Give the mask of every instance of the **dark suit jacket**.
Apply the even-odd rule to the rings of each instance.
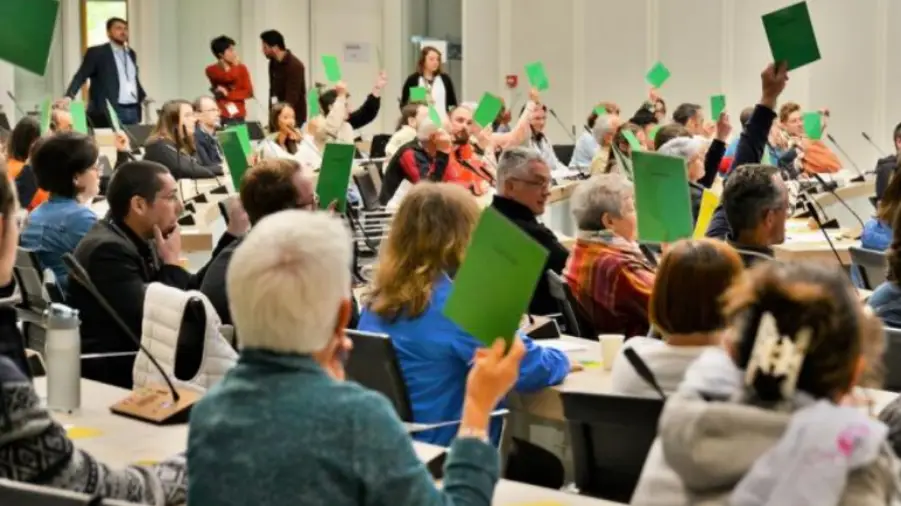
[[[118,72],[114,54],[111,43],[89,47],[85,54],[81,65],[72,80],[65,95],[73,99],[87,80],[90,80],[89,101],[87,112],[97,127],[100,122],[104,126],[108,125],[106,110],[106,100],[114,105],[118,104],[120,86]],[[128,48],[128,52],[134,64],[138,91],[137,101],[139,105],[146,96],[140,81],[136,54],[133,49]]]
[[[876,171],[876,179],[875,188],[877,201],[881,199],[891,179],[898,170],[899,164],[899,157],[896,155],[891,155],[878,160],[875,171]]]
[[[167,167],[175,180],[186,179],[207,179],[223,175],[223,169],[221,165],[206,166],[193,156],[180,152],[172,141],[165,139],[155,139],[146,145],[143,160],[159,163]]]
[[[135,335],[141,337],[145,291],[148,283],[158,282],[184,290],[198,288],[206,271],[206,266],[193,276],[181,267],[162,264],[150,243],[141,239],[123,224],[113,224],[110,219],[101,219],[82,239],[74,251],[74,256],[85,269],[96,287]],[[138,347],[118,326],[91,294],[79,282],[70,282],[67,289],[67,303],[79,312],[81,320],[82,353],[100,353],[136,351]],[[131,389],[131,373],[134,357],[125,357],[118,359],[104,359],[84,360],[82,364],[83,377]],[[236,238],[226,232],[215,247],[213,257]]]

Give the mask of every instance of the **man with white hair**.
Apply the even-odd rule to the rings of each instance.
[[[614,136],[622,121],[619,116],[610,114],[598,117],[592,130],[593,135],[600,148],[591,163],[590,172],[593,176],[604,172],[608,163],[610,151]]]
[[[551,187],[551,172],[540,152],[527,148],[513,148],[504,152],[499,162],[497,172],[497,192],[491,205],[550,252],[542,272],[552,270],[559,274],[563,271],[570,252],[559,241],[554,232],[538,221],[537,217],[544,214]],[[529,313],[535,315],[546,315],[560,312],[556,300],[551,296],[546,276],[541,275],[529,307]]]
[[[385,168],[382,188],[379,195],[379,199],[382,205],[387,205],[392,199],[403,183],[415,184],[422,180],[442,181],[449,162],[449,154],[452,148],[452,138],[440,125],[428,120],[420,122],[417,131],[417,139],[401,147]]]

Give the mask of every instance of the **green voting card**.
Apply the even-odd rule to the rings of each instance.
[[[429,102],[428,97],[429,93],[426,87],[414,87],[410,89],[409,96],[409,102],[422,102],[428,104]]]
[[[726,107],[726,99],[725,95],[714,95],[710,97],[710,104],[711,114],[713,121],[719,121],[720,115],[725,111]]]
[[[226,130],[230,130],[234,131],[238,134],[238,138],[241,144],[242,149],[245,153],[245,157],[250,155],[252,153],[252,149],[247,123],[240,123],[227,128]]]
[[[657,62],[648,72],[646,76],[646,80],[653,88],[659,88],[668,80],[671,75],[671,73],[667,67],[661,62]]]
[[[525,66],[526,73],[531,87],[536,89],[537,91],[541,92],[549,89],[549,82],[543,62],[536,62],[530,63]]]
[[[443,128],[443,122],[441,116],[437,110],[434,106],[429,106],[429,120],[439,128]]]
[[[41,76],[45,74],[60,5],[59,0],[0,0],[0,22],[3,26],[0,30],[0,59]]]
[[[820,112],[808,112],[803,114],[803,124],[807,137],[811,140],[818,140],[821,138],[823,129],[822,126],[822,118]]]
[[[623,129],[622,134],[623,136],[629,144],[633,152],[638,151],[642,151],[642,147],[640,142],[637,138],[633,132],[627,129]]]
[[[608,114],[608,112],[605,106],[601,105],[594,108],[594,113],[599,117],[604,116]]]
[[[463,263],[458,270],[454,279],[452,289],[443,309],[443,314],[486,346],[491,346],[496,339],[503,338],[510,344],[522,318],[526,314],[537,283],[544,272],[548,251],[518,227],[490,206],[482,214],[467,249]]]
[[[226,129],[218,133],[217,137],[221,146],[223,154],[228,165],[229,173],[233,183],[234,190],[239,192],[242,179],[248,167],[248,158],[251,154],[249,150],[245,151],[244,143],[242,142],[240,132],[236,129]]]
[[[354,144],[336,143],[327,143],[324,152],[316,189],[321,209],[326,209],[332,202],[337,201],[336,210],[342,212],[346,211],[347,193],[350,180],[355,150]]]
[[[615,159],[620,170],[630,181],[634,180],[632,165],[632,161],[622,153],[615,142],[612,147]]]
[[[787,62],[787,70],[793,70],[816,61],[821,57],[806,1],[801,2],[767,14],[762,17],[763,24],[773,57],[774,62]]]
[[[52,107],[51,99],[46,97],[41,103],[39,111],[40,125],[40,134],[43,135],[49,132],[51,123]]]
[[[680,239],[691,238],[693,233],[691,204],[685,159],[646,152],[634,152],[632,156],[639,241],[657,243],[667,243]]]
[[[327,80],[332,83],[337,83],[342,80],[342,74],[339,62],[337,57],[333,55],[322,55],[321,58]]]
[[[648,135],[649,137],[650,144],[655,145],[656,145],[656,137],[661,127],[660,125],[654,125],[650,130]]]
[[[766,165],[774,165],[770,154],[770,148],[766,146],[765,146],[761,160],[761,164]]]
[[[484,93],[473,116],[473,121],[480,126],[484,128],[492,124],[495,120],[503,107],[503,103],[501,99],[489,93]]]
[[[87,135],[89,133],[87,120],[85,103],[82,101],[71,101],[69,107],[70,115],[71,113],[73,130]]]
[[[320,115],[321,110],[320,109],[319,99],[320,97],[319,89],[315,86],[311,88],[307,94],[307,117],[310,119]]]
[[[115,133],[118,133],[124,131],[115,109],[107,99],[106,105],[111,127]]]

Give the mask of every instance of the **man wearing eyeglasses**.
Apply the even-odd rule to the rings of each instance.
[[[497,175],[497,193],[494,197],[492,206],[548,250],[549,254],[542,273],[549,269],[560,274],[565,267],[569,252],[559,241],[553,231],[538,221],[537,217],[543,215],[550,194],[551,180],[550,170],[540,152],[529,148],[514,148],[504,152],[498,164]],[[529,313],[533,315],[546,315],[558,313],[559,308],[555,299],[551,296],[546,276],[541,275],[529,307]]]
[[[216,136],[216,131],[220,124],[220,111],[215,100],[207,95],[199,98],[194,102],[193,106],[197,120],[194,135],[195,146],[200,163],[205,166],[220,166],[223,162]]]

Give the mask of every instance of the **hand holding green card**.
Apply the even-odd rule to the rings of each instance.
[[[543,63],[539,61],[528,64],[525,67],[526,73],[531,87],[536,89],[537,91],[541,92],[549,89],[549,81]]]
[[[523,316],[527,311],[536,285],[540,277],[545,275],[544,267],[548,254],[547,250],[493,208],[487,208],[482,214],[466,252],[464,261],[454,277],[452,290],[443,309],[444,315],[489,348],[500,337],[507,341],[508,348]]]
[[[320,115],[320,110],[319,97],[320,99],[319,89],[315,86],[311,88],[307,94],[307,100],[308,118],[313,118]]]
[[[690,238],[693,232],[691,205],[685,160],[681,158],[671,157],[649,152],[633,152],[632,159],[639,241],[656,243],[668,243],[679,239]]]
[[[321,209],[327,209],[332,202],[337,202],[336,210],[342,212],[346,211],[347,192],[350,181],[352,167],[354,158],[355,148],[354,144],[336,143],[328,143],[325,147],[317,183],[316,192],[319,199]]]
[[[762,19],[774,62],[787,62],[787,70],[793,70],[818,60],[821,58],[808,7],[806,2],[801,2],[764,15]]]
[[[632,131],[623,128],[622,133],[623,136],[629,144],[633,152],[642,151],[642,146],[640,142]]]
[[[333,55],[322,55],[321,59],[323,64],[325,74],[328,81],[332,83],[337,83],[342,80],[342,74],[339,62],[337,57]]]
[[[115,133],[123,132],[123,128],[116,112],[115,108],[111,105],[108,99],[106,103],[107,109],[107,113],[109,117],[111,127]]]
[[[489,93],[485,93],[482,97],[476,110],[473,117],[473,121],[480,126],[484,128],[492,124],[503,107],[503,103],[501,99]]]
[[[430,102],[428,98],[429,94],[427,88],[423,87],[414,87],[410,89],[409,96],[409,102],[422,102],[427,104]]]
[[[803,114],[803,123],[806,135],[811,140],[820,140],[822,136],[822,130],[823,132],[821,113],[817,112],[808,112]]]
[[[667,67],[661,62],[657,62],[648,72],[646,76],[646,81],[654,88],[660,88],[668,80],[671,75],[671,73]]]
[[[217,137],[222,148],[222,151],[228,166],[229,173],[233,183],[233,187],[235,191],[239,191],[242,179],[248,167],[248,158],[251,153],[245,150],[239,131],[235,129],[226,129],[218,133]]]
[[[722,112],[724,112],[726,108],[726,99],[725,95],[715,95],[710,97],[711,107],[710,105],[712,120],[715,121],[719,121],[719,118]]]
[[[1,0],[0,5],[0,19],[4,28],[0,31],[0,59],[43,77],[47,65],[60,5],[59,0]]]

